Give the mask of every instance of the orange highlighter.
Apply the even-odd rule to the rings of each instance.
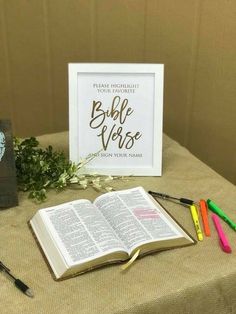
[[[203,226],[204,232],[206,236],[210,236],[210,230],[208,217],[207,210],[207,205],[205,201],[201,199],[199,203],[201,215],[202,216]]]

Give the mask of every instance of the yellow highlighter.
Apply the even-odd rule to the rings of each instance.
[[[203,239],[203,235],[200,225],[198,216],[197,209],[195,205],[191,205],[190,207],[191,213],[195,228],[197,235],[199,241],[202,241]]]

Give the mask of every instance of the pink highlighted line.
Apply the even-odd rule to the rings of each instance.
[[[155,209],[147,208],[137,208],[133,210],[134,215],[139,219],[154,219],[159,218],[159,214],[157,213]]]

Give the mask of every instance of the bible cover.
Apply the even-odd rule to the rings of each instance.
[[[13,141],[11,128],[11,124],[9,120],[0,120],[0,209],[16,206],[18,205],[17,186],[16,175],[15,162],[13,146]]]

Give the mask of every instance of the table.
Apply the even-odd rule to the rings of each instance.
[[[67,280],[55,282],[30,230],[27,223],[40,207],[45,207],[80,198],[95,199],[99,193],[90,188],[82,191],[71,189],[58,193],[54,191],[49,192],[47,201],[39,206],[28,199],[26,193],[19,193],[19,206],[14,208],[0,211],[0,238],[1,260],[11,269],[13,273],[30,286],[34,290],[35,296],[32,300],[23,294],[4,276],[0,274],[0,295],[1,313],[68,313],[91,314],[95,313],[110,314],[114,313],[118,314],[135,313],[145,314],[162,313],[212,313],[217,314],[236,313],[236,232],[223,222],[222,225],[232,246],[232,254],[226,254],[220,249],[216,232],[211,220],[210,224],[212,235],[193,246],[166,251],[150,255],[136,261],[134,265],[126,272],[122,272],[119,265],[108,266]],[[114,183],[115,189],[125,189],[141,185],[147,190],[166,192],[173,195],[197,200],[201,198],[214,200],[230,217],[236,221],[236,191],[234,186],[195,157],[186,149],[165,135],[163,135],[163,177],[135,177],[125,181],[118,181]],[[196,238],[195,232],[189,209],[163,199],[162,203],[179,222]],[[42,146],[51,144],[57,149],[62,149],[68,154],[68,132],[42,136],[38,138]]]

